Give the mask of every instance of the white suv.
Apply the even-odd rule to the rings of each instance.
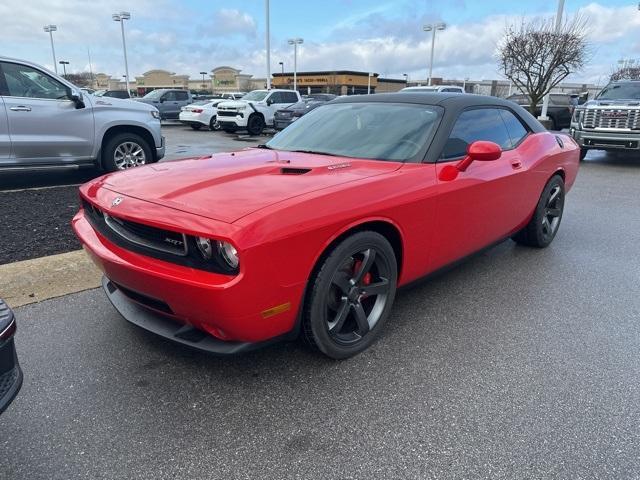
[[[275,112],[301,100],[300,94],[296,91],[275,89],[273,90],[255,90],[247,94],[240,100],[220,102],[217,107],[217,120],[223,130],[230,133],[239,130],[247,130],[250,135],[260,135],[266,126],[272,127],[274,123],[274,116]]]

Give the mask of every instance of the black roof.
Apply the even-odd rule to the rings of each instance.
[[[530,130],[537,133],[545,131],[545,127],[526,110],[512,101],[491,96],[443,92],[436,93],[426,92],[400,92],[396,93],[386,93],[367,95],[356,95],[339,97],[330,103],[408,103],[439,106],[444,108],[446,112],[443,119],[445,126],[450,123],[451,127],[461,111],[467,108],[494,106],[508,109],[515,113],[526,123]]]

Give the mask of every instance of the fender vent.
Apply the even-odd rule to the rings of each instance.
[[[286,175],[302,175],[307,173],[311,171],[311,169],[309,168],[301,168],[285,167],[281,169],[281,174]]]

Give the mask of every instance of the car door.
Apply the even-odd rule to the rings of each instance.
[[[438,252],[437,259],[439,263],[431,268],[438,268],[472,253],[508,236],[522,221],[525,202],[520,196],[520,191],[526,179],[523,174],[525,170],[517,148],[515,148],[499,108],[474,107],[461,112],[454,125],[436,167],[438,182],[437,222],[434,226],[434,250]],[[456,164],[465,156],[468,145],[479,140],[492,141],[501,146],[503,151],[499,159],[487,162],[475,161],[464,172],[460,172],[453,178],[443,175],[442,171]]]
[[[76,104],[70,99],[71,92],[70,88],[45,72],[24,64],[9,62],[0,62],[0,70],[6,86],[6,96],[3,97],[12,147],[13,157],[8,163],[25,164],[72,162],[78,160],[91,160],[94,144],[94,120],[91,108],[76,108]]]
[[[7,163],[11,156],[12,149],[11,146],[11,141],[9,133],[8,120],[2,96],[2,83],[0,80],[0,165]]]
[[[169,91],[164,94],[161,99],[162,113],[164,118],[177,118],[179,114],[180,108],[176,91]]]

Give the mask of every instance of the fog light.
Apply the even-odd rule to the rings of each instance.
[[[230,268],[236,269],[239,264],[239,260],[236,248],[228,242],[218,241],[218,250],[222,258],[227,264]]]
[[[196,244],[199,251],[203,258],[208,260],[212,258],[213,250],[211,240],[207,238],[201,237],[196,237]]]

